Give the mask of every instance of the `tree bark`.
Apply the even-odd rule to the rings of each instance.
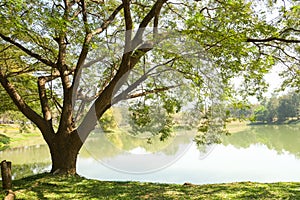
[[[52,166],[51,173],[56,174],[61,174],[76,175],[76,166],[77,156],[81,147],[83,143],[79,137],[76,131],[72,133],[64,133],[62,134],[58,133],[51,143],[47,145],[49,145],[52,162]]]

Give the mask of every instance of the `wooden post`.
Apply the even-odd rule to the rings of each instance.
[[[1,169],[2,181],[2,185],[4,190],[8,190],[7,191],[12,189],[12,183],[11,166],[11,162],[5,160],[1,162]]]
[[[3,188],[7,193],[4,199],[5,200],[13,200],[15,199],[15,195],[13,191],[11,190],[12,188],[12,180],[11,165],[12,165],[10,161],[3,160],[5,161],[2,161],[0,165],[1,165],[1,169],[2,183]]]

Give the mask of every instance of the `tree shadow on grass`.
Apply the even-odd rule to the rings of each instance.
[[[138,182],[123,182],[103,181],[91,180],[81,177],[55,176],[48,174],[40,174],[37,175],[14,181],[14,190],[16,193],[18,199],[90,199],[88,200],[95,199],[300,199],[300,183],[282,183],[264,184],[247,182],[241,183],[218,184],[206,185],[190,185],[186,186],[175,184],[142,183]]]

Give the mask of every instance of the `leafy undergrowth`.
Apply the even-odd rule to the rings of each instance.
[[[18,199],[28,199],[32,200],[37,199],[90,199],[148,199],[300,199],[300,183],[275,183],[267,184],[247,182],[239,183],[200,185],[189,185],[167,184],[150,183],[130,182],[113,182],[92,180],[79,177],[55,176],[48,174],[41,174],[14,181],[14,190]],[[0,197],[3,198],[3,193]]]

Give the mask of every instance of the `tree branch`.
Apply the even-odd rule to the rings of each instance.
[[[300,32],[300,30],[299,29],[291,28],[288,28],[284,29],[284,30],[280,32],[280,36],[281,35],[288,32]]]
[[[114,104],[122,100],[123,100],[127,99],[127,95],[131,92],[136,88],[150,76],[154,74],[155,73],[150,73],[159,67],[162,66],[166,65],[170,63],[174,63],[176,59],[177,58],[174,58],[164,63],[160,64],[157,65],[153,67],[148,71],[144,74],[137,80],[132,84],[125,90],[120,94],[113,99],[112,101],[113,103],[111,104]]]
[[[85,39],[83,43],[82,49],[74,72],[74,76],[72,86],[73,90],[76,91],[78,87],[80,76],[81,70],[88,53],[89,48],[89,44],[93,36],[94,35],[102,33],[102,32],[108,28],[109,24],[114,20],[116,16],[121,10],[124,6],[122,3],[121,5],[116,8],[107,20],[106,20],[102,23],[101,27],[93,31],[90,31],[87,27],[86,30],[86,34]],[[87,22],[86,9],[85,7],[84,0],[81,0],[83,15],[83,20],[86,25]]]
[[[107,20],[104,21],[100,27],[92,31],[92,35],[100,34],[101,33],[105,30],[106,30],[109,25],[115,18],[118,13],[123,9],[124,5],[122,4],[116,8]]]
[[[46,89],[45,85],[46,83],[46,78],[44,77],[39,77],[38,80],[38,86],[40,102],[42,111],[44,118],[47,122],[51,128],[52,130],[53,133],[54,131],[52,127],[52,115],[50,107],[48,101]]]
[[[87,138],[88,135],[95,127],[99,118],[102,116],[105,111],[111,107],[112,103],[112,97],[114,93],[114,92],[118,91],[120,87],[121,87],[123,82],[120,80],[124,79],[124,75],[128,72],[139,62],[140,58],[153,48],[153,44],[147,43],[143,44],[145,45],[141,45],[141,47],[135,51],[136,52],[132,55],[131,55],[128,63],[123,61],[122,61],[118,70],[115,76],[100,94],[92,105],[88,112],[81,123],[77,129],[78,132],[83,141]]]
[[[88,22],[87,19],[87,14],[86,10],[85,1],[84,0],[80,0],[81,4],[80,5],[82,9],[82,16],[85,29],[85,36],[84,41],[82,45],[81,52],[78,59],[75,70],[73,79],[72,88],[74,91],[78,91],[77,90],[79,83],[79,81],[81,76],[81,72],[82,68],[81,67],[84,63],[86,58],[89,51],[89,45],[92,38],[92,34],[89,28]],[[73,98],[74,99],[76,99],[76,92],[75,93]]]
[[[119,68],[117,72],[114,77],[101,93],[95,101],[89,110],[82,122],[77,129],[80,136],[84,141],[90,132],[90,131],[94,129],[97,123],[97,121],[107,109],[111,107],[112,103],[112,99],[113,93],[119,90],[122,85],[122,81],[128,72],[139,62],[140,58],[146,54],[149,51],[153,49],[154,42],[145,42],[141,45],[142,41],[142,37],[144,32],[144,29],[150,22],[155,16],[155,15],[167,0],[158,0],[149,12],[142,21],[137,32],[135,36],[135,44],[132,44],[131,51],[135,52],[128,57],[123,54],[122,60]],[[138,45],[140,45],[138,49],[134,50]]]
[[[31,108],[27,105],[23,99],[19,94],[12,84],[11,84],[1,71],[0,72],[0,82],[3,87],[6,91],[7,93],[21,112],[31,121],[38,126],[38,127],[41,131],[47,143],[51,140],[54,133],[54,132],[51,131],[50,127],[46,124],[44,119]]]
[[[13,40],[11,38],[4,35],[0,33],[0,37],[4,40],[12,44],[17,47],[30,56],[38,60],[48,66],[56,68],[56,64],[51,61],[44,58],[40,55],[35,53],[28,49],[24,47],[24,46]]]
[[[274,37],[268,37],[270,38],[260,39],[249,38],[245,41],[248,42],[265,42],[278,41],[286,43],[300,43],[300,40],[294,39],[289,39]]]
[[[124,54],[128,54],[130,52],[131,48],[132,30],[132,20],[130,8],[130,0],[123,0],[124,10],[124,16],[126,29],[125,36],[125,45]]]
[[[159,13],[164,3],[168,1],[166,0],[157,0],[155,4],[154,4],[152,8],[149,12],[144,18],[141,23],[140,22],[139,28],[133,40],[132,45],[132,49],[135,49],[138,45],[142,43],[142,39],[145,29],[153,18],[155,17],[157,13]]]
[[[29,67],[27,67],[21,70],[9,72],[5,75],[8,77],[10,77],[19,75],[32,72],[36,70]]]
[[[73,119],[72,95],[73,91],[71,82],[69,78],[69,68],[67,65],[67,47],[68,43],[66,42],[67,38],[67,26],[68,25],[64,24],[66,26],[65,29],[60,30],[58,40],[57,38],[58,47],[59,45],[59,50],[57,64],[61,79],[63,91],[63,106],[60,119],[59,126],[58,130],[57,131],[58,134],[68,133],[72,133],[73,129],[73,122],[72,117]],[[65,7],[64,10],[63,18],[65,21],[69,21],[69,15],[70,9],[72,2],[70,2],[70,4],[68,0],[64,0]]]

